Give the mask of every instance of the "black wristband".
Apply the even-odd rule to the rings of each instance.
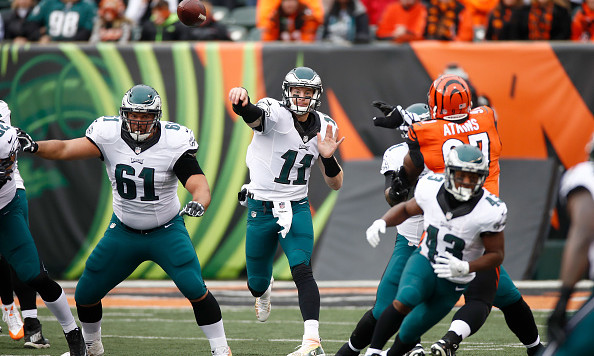
[[[253,123],[263,115],[263,110],[251,103],[248,95],[248,102],[246,106],[242,106],[241,104],[232,104],[233,110],[236,114],[240,115],[247,124]]]
[[[325,169],[325,175],[331,178],[337,176],[341,171],[341,169],[339,165],[334,156],[327,158],[320,156]]]

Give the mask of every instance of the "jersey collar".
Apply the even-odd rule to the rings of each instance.
[[[439,190],[437,194],[437,200],[440,207],[442,211],[445,215],[448,221],[454,218],[460,217],[469,214],[475,207],[478,203],[482,197],[485,191],[482,188],[479,193],[466,202],[462,202],[456,201],[452,204],[452,200],[455,200],[452,195],[447,192],[444,185],[442,185]]]

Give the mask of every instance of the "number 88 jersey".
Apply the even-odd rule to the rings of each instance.
[[[425,232],[422,237],[421,245],[421,254],[428,258],[433,265],[438,254],[444,256],[446,251],[450,253],[459,259],[470,262],[482,256],[484,252],[484,245],[480,234],[486,232],[499,232],[504,230],[507,214],[506,204],[497,197],[483,188],[481,194],[472,198],[467,202],[453,209],[450,209],[445,198],[444,176],[440,174],[428,174],[420,179],[415,190],[415,199],[417,203],[423,210]],[[448,278],[451,282],[463,284],[468,283],[475,277],[475,272],[464,276]]]
[[[179,212],[180,204],[177,194],[178,179],[173,170],[175,163],[185,152],[196,153],[198,148],[192,130],[173,122],[160,121],[160,136],[153,146],[133,149],[123,140],[121,127],[122,123],[121,117],[101,117],[94,121],[86,131],[86,137],[96,145],[101,152],[112,187],[113,201],[113,210],[118,219],[128,226],[140,230],[145,230],[161,226],[169,221]]]

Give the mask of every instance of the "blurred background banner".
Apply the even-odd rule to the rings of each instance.
[[[90,123],[98,117],[117,115],[124,92],[138,82],[153,86],[163,98],[163,120],[179,122],[193,130],[200,146],[198,158],[211,186],[212,203],[204,218],[185,220],[201,263],[205,279],[232,279],[244,277],[245,209],[236,203],[237,193],[246,180],[245,152],[253,133],[232,111],[227,99],[230,87],[242,86],[248,89],[252,102],[266,95],[280,100],[282,79],[295,66],[309,66],[320,74],[324,87],[321,110],[336,120],[346,141],[341,145],[339,158],[345,170],[345,183],[340,192],[332,192],[326,187],[318,170],[312,170],[310,191],[317,245],[312,259],[317,279],[378,279],[394,245],[395,229],[390,229],[377,249],[370,249],[363,234],[369,224],[388,208],[383,197],[383,178],[379,173],[382,154],[391,145],[402,141],[399,132],[373,127],[371,118],[379,113],[370,104],[374,99],[404,106],[424,101],[431,81],[448,68],[467,75],[481,102],[487,100],[497,113],[503,148],[500,193],[510,212],[506,235],[506,267],[514,279],[557,278],[557,270],[546,269],[556,265],[566,224],[564,217],[556,214],[555,188],[561,172],[586,158],[584,147],[594,130],[594,49],[591,45],[506,42],[482,44],[423,41],[405,45],[363,45],[355,46],[204,42],[144,43],[121,46],[101,43],[96,46],[70,44],[35,46],[2,46],[0,66],[0,94],[12,110],[12,124],[25,129],[37,140],[81,137]],[[90,252],[102,236],[111,215],[111,187],[102,163],[98,160],[52,162],[21,153],[18,163],[29,197],[31,228],[41,256],[51,274],[58,278],[77,279]],[[133,278],[165,279],[164,271],[147,261],[134,272]],[[286,259],[280,253],[273,270],[278,280],[291,277]],[[181,203],[190,199],[180,184]]]

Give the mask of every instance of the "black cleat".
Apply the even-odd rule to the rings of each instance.
[[[69,355],[72,356],[87,356],[86,347],[80,328],[77,327],[73,330],[65,334],[66,339],[69,347],[70,352]]]
[[[448,341],[444,341],[442,338],[435,343],[431,346],[431,355],[436,356],[455,356],[455,353],[458,348],[458,344],[453,344]]]
[[[24,348],[36,349],[49,348],[50,346],[49,340],[44,337],[42,333],[42,327],[40,321],[36,318],[24,318],[24,341],[25,339]]]

